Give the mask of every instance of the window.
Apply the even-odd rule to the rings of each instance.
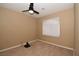
[[[43,21],[42,30],[42,34],[46,36],[48,36],[59,37],[60,35],[60,24],[59,17],[54,17],[54,18],[46,20]]]

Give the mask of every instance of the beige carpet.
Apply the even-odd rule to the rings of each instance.
[[[69,50],[62,48],[61,48],[51,45],[48,44],[43,42],[38,41],[36,42],[31,43],[32,47],[28,48],[24,48],[23,46],[10,50],[3,52],[0,53],[1,56],[72,56],[73,54],[73,52]]]

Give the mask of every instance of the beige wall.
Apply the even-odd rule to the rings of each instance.
[[[76,55],[79,55],[79,4],[75,4],[75,49]]]
[[[36,37],[37,33],[36,35],[37,32],[36,30],[37,24],[36,26],[37,21],[35,19],[28,16],[25,16],[24,14],[12,11],[5,8],[0,8],[0,49],[6,48],[12,46],[22,43],[28,41],[35,39],[36,39],[37,35]]]
[[[73,48],[74,34],[74,8],[72,8],[62,11],[56,13],[45,17],[40,18],[38,21],[38,35],[39,39],[45,40],[56,44],[68,47]],[[56,16],[60,17],[60,21],[61,25],[60,23],[61,27],[61,36],[58,38],[45,36],[42,35],[42,22],[43,20],[47,20],[47,19],[55,17]]]

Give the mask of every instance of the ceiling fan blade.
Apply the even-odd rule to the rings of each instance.
[[[33,11],[37,14],[38,14],[40,13],[34,10]]]
[[[24,10],[21,12],[26,12],[30,10]]]

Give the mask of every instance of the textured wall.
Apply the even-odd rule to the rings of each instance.
[[[68,47],[73,48],[74,34],[74,8],[71,8],[69,9],[55,13],[51,15],[44,17],[43,17],[38,20],[38,36],[40,39],[48,41],[56,44]],[[58,38],[53,37],[45,36],[42,35],[42,22],[43,20],[47,20],[56,16],[57,16],[60,18],[61,34],[62,35]]]
[[[37,36],[36,35],[37,31],[36,30],[37,25],[35,24],[37,23],[36,19],[32,18],[28,16],[23,15],[25,14],[20,13],[10,10],[9,10],[5,8],[0,8],[0,49],[6,48],[12,46],[22,43],[28,41],[35,39],[36,39]]]

